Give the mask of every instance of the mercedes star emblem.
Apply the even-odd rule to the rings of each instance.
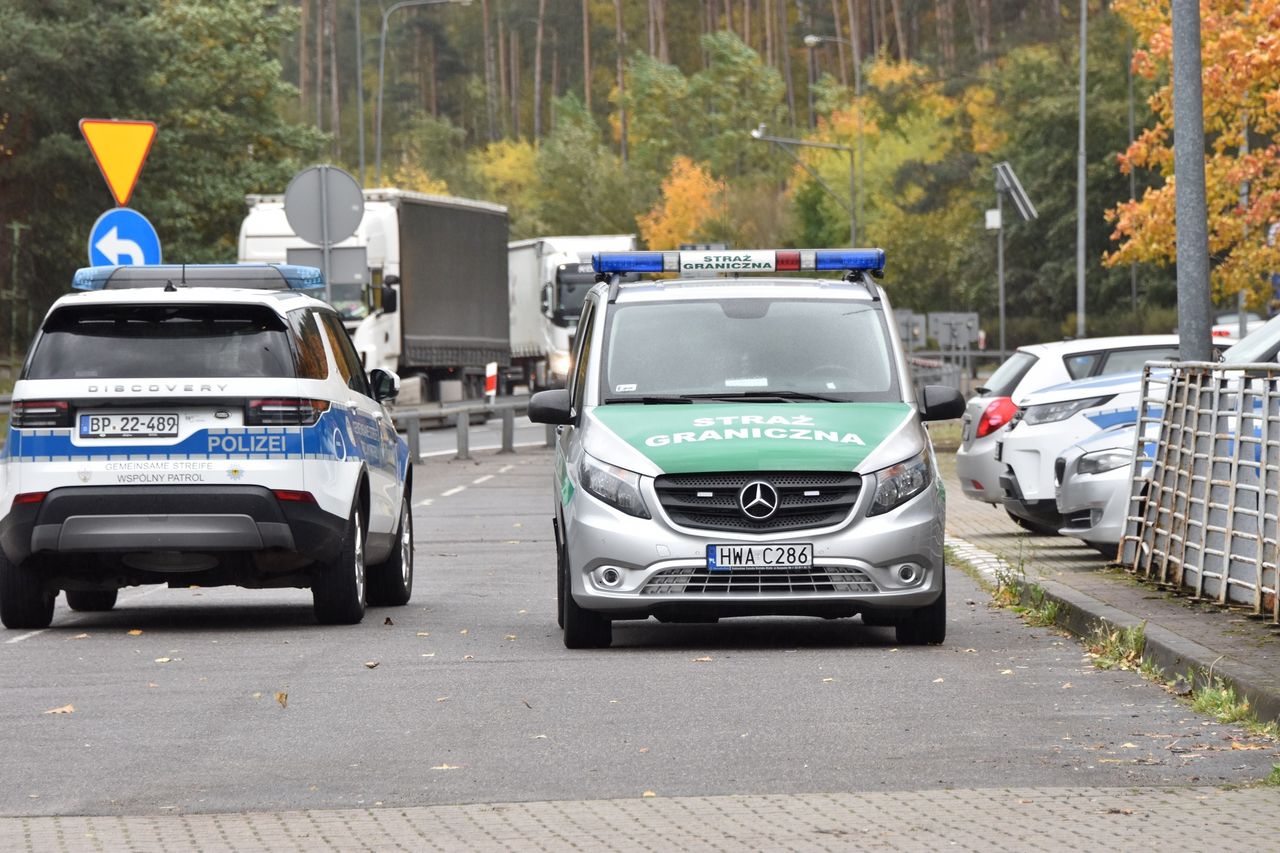
[[[775,488],[765,481],[752,481],[742,488],[738,496],[740,505],[745,515],[754,520],[759,521],[767,519],[778,509],[779,497]]]

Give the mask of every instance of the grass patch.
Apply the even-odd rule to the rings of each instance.
[[[1280,740],[1280,725],[1276,721],[1260,722],[1247,698],[1238,696],[1234,688],[1215,677],[1209,683],[1195,689],[1191,701],[1193,710],[1212,717],[1220,723],[1241,725],[1252,734]],[[1280,765],[1274,765],[1268,784],[1280,785]]]
[[[1145,648],[1145,622],[1125,628],[1117,628],[1104,624],[1098,624],[1085,640],[1085,646],[1095,666],[1105,670],[1117,669],[1135,671],[1143,669],[1143,655]]]
[[[961,444],[962,428],[960,420],[947,420],[928,423],[927,428],[935,450],[940,451],[953,451],[959,448]]]

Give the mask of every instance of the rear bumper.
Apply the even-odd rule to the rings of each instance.
[[[331,560],[338,552],[348,522],[308,502],[280,501],[271,490],[257,486],[147,487],[89,486],[54,489],[39,503],[17,505],[0,522],[0,547],[11,561],[19,562],[36,553],[123,553],[153,551],[193,553],[282,550],[321,560]]]

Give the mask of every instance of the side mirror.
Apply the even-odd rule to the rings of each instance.
[[[378,401],[382,402],[395,399],[398,395],[400,390],[400,380],[397,374],[381,368],[376,368],[369,372],[369,377],[373,398]]]
[[[528,406],[528,416],[531,422],[538,423],[559,425],[570,424],[573,420],[573,414],[570,395],[567,389],[554,389],[535,393],[530,399]]]
[[[950,386],[940,385],[928,385],[923,388],[922,398],[921,419],[926,421],[943,420],[958,418],[963,416],[966,404],[964,399],[958,390]]]
[[[397,310],[398,304],[398,295],[393,286],[400,283],[399,277],[395,275],[390,275],[385,278],[381,288],[381,311],[384,313],[393,313]]]

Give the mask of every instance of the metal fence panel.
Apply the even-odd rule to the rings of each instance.
[[[1243,606],[1280,623],[1277,563],[1280,559],[1280,364],[1149,363],[1144,371],[1126,526],[1119,557],[1128,570],[1157,584],[1173,586],[1200,600]]]

